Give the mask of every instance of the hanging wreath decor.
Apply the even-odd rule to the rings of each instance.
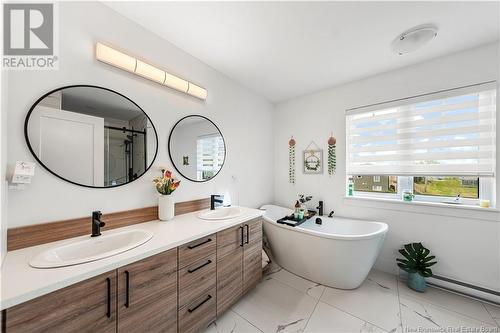
[[[296,142],[292,136],[288,143],[289,145],[289,183],[294,184],[295,184],[295,148]]]
[[[336,171],[336,140],[332,133],[329,139],[328,140],[328,173],[331,177]]]
[[[311,142],[306,148],[303,152],[304,174],[323,174],[323,152],[315,142],[311,140]]]

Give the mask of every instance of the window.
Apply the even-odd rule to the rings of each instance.
[[[223,139],[220,134],[213,134],[200,137],[197,140],[197,180],[206,180],[215,176],[222,166],[224,159],[225,151]]]
[[[479,177],[459,177],[435,176],[433,177],[413,177],[413,193],[417,195],[441,196],[444,197],[457,197],[459,194],[461,198],[479,199]]]
[[[366,107],[348,110],[346,114],[346,157],[347,177],[352,177],[354,195],[380,196],[400,199],[403,192],[412,191],[416,200],[429,201],[445,201],[460,195],[467,203],[474,204],[480,199],[493,199],[496,144],[496,88],[494,84],[481,84],[448,91]]]
[[[368,176],[358,175],[353,177],[354,185],[354,191],[361,192],[369,192],[392,193],[397,193],[397,176]]]

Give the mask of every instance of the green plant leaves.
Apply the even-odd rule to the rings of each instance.
[[[409,273],[418,273],[424,277],[432,277],[432,270],[429,268],[437,263],[437,261],[431,261],[436,258],[432,254],[430,257],[430,250],[426,248],[420,243],[408,243],[410,244],[405,244],[403,249],[397,250],[405,259],[398,258],[396,259],[398,267]]]

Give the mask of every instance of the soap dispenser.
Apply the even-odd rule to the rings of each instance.
[[[301,205],[298,199],[295,204],[294,214],[294,218],[297,219],[299,218],[300,208],[301,210]]]

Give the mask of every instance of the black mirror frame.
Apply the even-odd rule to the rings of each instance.
[[[126,96],[118,92],[111,89],[99,86],[93,85],[68,85],[50,91],[45,94],[36,100],[29,110],[26,116],[24,124],[24,135],[26,143],[31,153],[39,164],[46,170],[53,175],[63,180],[72,184],[88,188],[103,189],[117,188],[118,187],[129,184],[140,178],[147,173],[154,163],[156,159],[158,152],[158,148],[159,144],[158,135],[157,131],[151,119],[147,113],[136,103]],[[139,177],[126,183],[116,185],[112,186],[103,187],[80,184],[65,178],[57,174],[48,168],[38,157],[35,153],[30,143],[28,135],[28,125],[29,119],[35,107],[45,98],[51,94],[58,91],[69,88],[76,88],[79,87],[96,88],[105,90],[118,95],[128,100],[129,101],[145,114],[151,125],[155,133],[156,144],[156,148],[155,153],[153,159],[151,163]]]
[[[167,148],[170,160],[173,166],[178,173],[185,179],[194,182],[198,183],[202,183],[207,182],[213,179],[220,173],[224,166],[227,156],[227,148],[225,139],[220,129],[213,121],[206,117],[201,115],[193,114],[194,115],[189,115],[182,118],[176,122],[170,131]],[[220,134],[223,140],[224,146],[224,160],[220,168],[214,176],[209,179],[205,180],[194,180],[186,177],[182,173],[177,167],[172,157],[170,147],[172,135],[174,130],[179,123],[185,119],[192,117],[199,117],[204,119],[208,121],[213,124]]]

